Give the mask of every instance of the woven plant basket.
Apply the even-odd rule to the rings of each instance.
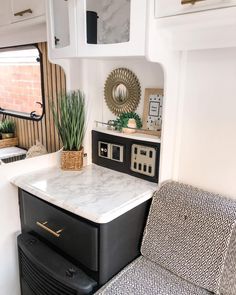
[[[82,169],[83,167],[83,160],[84,152],[83,148],[79,151],[62,151],[61,154],[61,168],[62,170],[77,171]]]
[[[2,134],[2,139],[7,139],[14,138],[14,133],[2,133],[1,136]]]

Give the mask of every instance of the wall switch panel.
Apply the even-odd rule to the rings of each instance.
[[[123,162],[123,157],[124,147],[120,145],[112,144],[111,145],[111,159],[115,161],[122,162]]]
[[[134,139],[132,138],[127,138],[122,136],[109,134],[93,130],[92,133],[92,162],[98,165],[143,179],[157,183],[159,179],[160,144],[161,143]]]
[[[99,157],[107,158],[110,159],[110,151],[111,145],[108,143],[99,141],[98,144]]]
[[[155,148],[147,146],[135,144],[132,145],[131,154],[131,170],[148,176],[154,176],[155,174],[156,166],[156,152]]]
[[[106,158],[114,161],[123,162],[124,147],[121,145],[114,144],[100,141],[98,143],[98,153],[99,157]]]

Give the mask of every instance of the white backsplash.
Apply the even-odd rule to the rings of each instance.
[[[129,41],[130,31],[130,0],[103,0],[97,1],[91,0],[87,0],[87,10],[97,11],[99,17],[98,22],[98,43],[103,44],[116,43],[125,42]]]

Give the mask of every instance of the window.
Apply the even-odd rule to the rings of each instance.
[[[44,111],[44,97],[42,73],[41,54],[36,45],[26,45],[28,46],[23,46],[0,49],[0,113],[17,117],[21,117],[26,119],[39,120],[42,118]]]

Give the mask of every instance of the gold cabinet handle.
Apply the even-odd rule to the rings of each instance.
[[[45,226],[49,223],[46,221],[42,223],[37,221],[36,223],[38,226],[51,234],[56,237],[59,238],[61,234],[63,231],[63,229],[61,229],[57,231],[55,231],[51,229],[47,226]]]
[[[23,16],[23,15],[28,13],[31,14],[33,13],[32,9],[27,9],[16,13],[14,13],[14,16]]]
[[[181,0],[181,4],[183,5],[188,4],[192,4],[193,5],[197,2],[204,1],[206,0]]]

